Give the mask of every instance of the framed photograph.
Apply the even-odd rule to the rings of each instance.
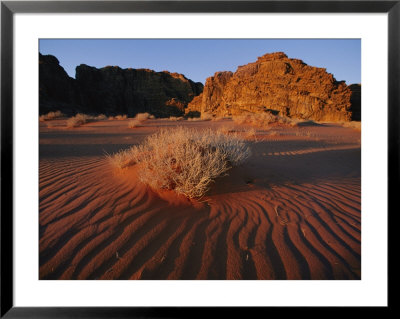
[[[104,317],[188,317],[208,314],[269,314],[283,308],[301,308],[378,307],[389,310],[388,238],[389,212],[395,210],[394,196],[399,184],[399,33],[400,3],[396,1],[1,1],[1,315],[8,318],[59,317],[99,318]]]

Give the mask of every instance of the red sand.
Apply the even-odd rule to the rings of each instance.
[[[40,240],[39,245],[40,279],[361,279],[361,157],[360,132],[333,124],[292,128],[276,127],[269,132],[259,131],[251,140],[252,157],[244,164],[228,172],[229,176],[218,178],[207,195],[199,201],[186,199],[170,191],[156,194],[138,181],[134,167],[119,173],[111,168],[104,156],[139,142],[162,126],[218,127],[222,125],[234,125],[230,120],[197,122],[157,120],[149,120],[140,128],[128,129],[128,121],[107,121],[88,124],[79,128],[67,129],[63,120],[55,120],[47,127],[48,122],[40,123],[39,218]]]

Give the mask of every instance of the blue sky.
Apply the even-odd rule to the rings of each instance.
[[[238,66],[256,61],[258,57],[267,53],[282,51],[286,53],[289,58],[297,58],[312,66],[323,67],[338,80],[345,80],[347,84],[361,83],[361,39],[353,39],[257,39],[236,39],[232,40],[222,39],[197,39],[193,40],[185,39],[181,40],[173,39],[148,40],[114,39],[106,40],[84,39],[40,39],[39,48],[41,54],[51,54],[57,57],[61,65],[71,77],[75,77],[75,68],[82,63],[100,68],[109,65],[116,65],[122,68],[147,68],[157,71],[165,70],[181,73],[193,81],[205,83],[205,79],[218,71],[235,71]]]

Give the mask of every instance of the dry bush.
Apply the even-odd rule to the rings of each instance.
[[[279,119],[279,117],[270,113],[257,113],[259,114],[251,113],[241,115],[233,117],[234,122],[238,124],[245,124],[260,127],[265,127],[272,123],[278,123]]]
[[[244,124],[258,127],[265,128],[274,123],[287,125],[294,126],[298,125],[302,120],[293,119],[286,117],[279,116],[268,112],[263,113],[248,113],[233,117],[234,122],[238,124]]]
[[[143,121],[139,120],[135,118],[133,119],[128,122],[128,126],[129,128],[133,128],[140,127]]]
[[[124,115],[117,115],[113,118],[116,120],[123,120],[127,119],[127,115],[126,114]]]
[[[344,122],[340,124],[344,127],[345,127],[354,129],[358,131],[361,131],[361,122],[357,121],[353,121],[349,122]]]
[[[41,122],[49,120],[57,119],[60,118],[65,117],[65,113],[64,115],[61,111],[57,111],[53,112],[50,112],[44,115],[41,115],[39,118],[39,119]]]
[[[85,114],[81,113],[79,113],[74,116],[68,119],[67,122],[67,127],[78,127],[89,122],[101,121],[109,119],[112,119],[112,117],[107,117],[106,115],[102,114],[95,116]]]
[[[107,120],[108,119],[106,115],[102,114],[99,115],[93,118],[96,120],[100,120],[99,121],[103,120]]]
[[[141,121],[144,121],[150,118],[151,115],[150,114],[146,112],[147,113],[140,113],[136,114],[135,118]]]
[[[146,120],[150,118],[154,118],[154,116],[153,116],[148,113],[138,113],[133,119],[129,121],[128,126],[130,128],[135,128],[141,126],[142,123],[146,121]]]
[[[122,115],[110,116],[109,115],[108,120],[123,120],[127,119],[127,115],[125,114],[126,115]]]
[[[112,155],[107,154],[106,156],[112,166],[116,168],[121,169],[131,166],[137,163],[137,148],[133,147],[126,150],[122,150]]]
[[[183,117],[179,117],[171,116],[169,118],[170,121],[179,121],[183,120]]]
[[[71,128],[74,127],[78,127],[89,122],[90,120],[94,120],[94,117],[92,116],[80,113],[79,113],[75,115],[75,116],[68,119],[66,125],[67,123],[67,127]]]
[[[253,140],[257,140],[256,135],[257,131],[253,127],[244,129],[238,130],[232,125],[222,125],[217,131],[223,134],[233,135],[237,136],[237,134],[241,134],[240,135],[247,140],[251,139]]]
[[[140,180],[154,189],[164,189],[173,190],[190,198],[201,197],[207,192],[215,178],[222,175],[232,167],[240,164],[250,156],[250,150],[243,140],[235,136],[228,136],[210,129],[201,131],[193,129],[179,127],[172,130],[163,130],[148,137],[143,144],[120,152],[109,157],[110,162],[114,167],[123,168],[135,164],[140,165],[139,174]]]
[[[215,119],[213,115],[213,114],[205,112],[200,114],[202,115],[199,117],[188,117],[187,120],[190,121],[210,121]]]
[[[195,121],[193,122],[200,121],[205,121],[199,117],[193,117],[189,118],[191,117],[187,118],[187,121]]]
[[[210,120],[215,121],[220,121],[232,119],[232,117],[226,116],[221,116],[223,117],[219,116],[217,116],[213,118]]]

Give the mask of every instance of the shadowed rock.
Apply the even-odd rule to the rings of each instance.
[[[183,115],[185,109],[190,101],[203,90],[203,84],[194,82],[188,79],[184,75],[167,71],[157,72],[147,69],[122,69],[116,66],[109,66],[99,69],[82,64],[76,68],[76,79],[70,78],[61,66],[56,58],[52,56],[39,54],[39,76],[40,90],[39,97],[40,113],[59,110],[67,114],[73,114],[79,112],[98,114],[102,113],[107,115],[126,114],[132,116],[141,112],[148,112],[158,116],[172,116]]]
[[[46,113],[59,110],[67,114],[75,113],[78,111],[83,111],[82,107],[80,104],[80,95],[75,80],[67,75],[64,69],[60,66],[57,58],[51,55],[43,55],[39,53],[39,110],[40,114]]]
[[[361,85],[359,84],[350,84],[349,87],[351,91],[351,108],[350,108],[352,115],[352,120],[355,121],[361,121]]]

